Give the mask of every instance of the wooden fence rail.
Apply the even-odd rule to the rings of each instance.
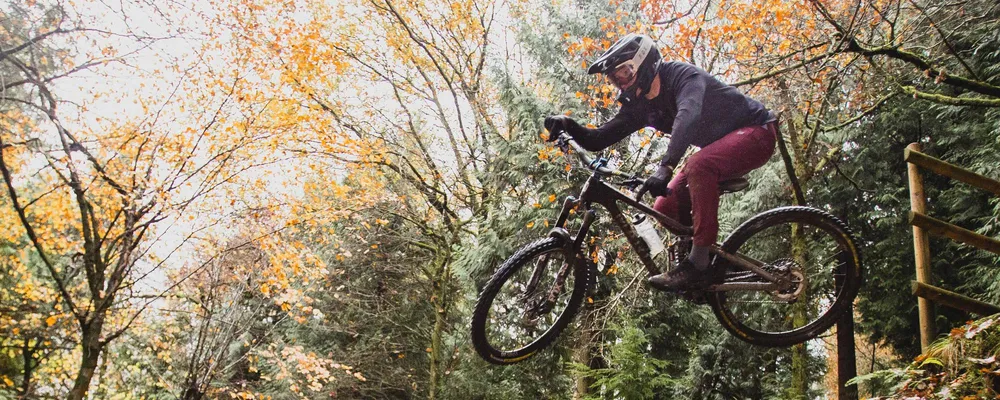
[[[955,179],[988,191],[1000,196],[1000,181],[994,180],[975,173],[969,170],[953,165],[941,160],[919,152],[919,145],[915,148],[909,147],[904,150],[904,160],[908,162],[940,175]]]
[[[948,223],[916,212],[911,212],[909,216],[909,223],[914,226],[919,227],[934,235],[946,237],[956,241],[998,254],[1000,254],[1000,241]]]
[[[916,281],[912,281],[912,293],[917,296],[927,299],[931,301],[959,309],[966,310],[973,313],[981,315],[990,315],[1000,313],[1000,307],[933,286],[921,283]]]

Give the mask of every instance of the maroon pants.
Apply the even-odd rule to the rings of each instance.
[[[777,131],[775,122],[762,126],[749,126],[734,131],[705,147],[691,156],[680,172],[675,175],[668,185],[671,190],[670,194],[656,199],[654,209],[687,225],[693,225],[694,234],[693,243],[699,246],[709,246],[716,243],[718,233],[719,181],[739,177],[765,164],[774,152]]]

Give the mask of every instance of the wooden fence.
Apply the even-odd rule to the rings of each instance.
[[[1000,307],[974,299],[931,285],[931,260],[928,234],[944,237],[1000,255],[1000,240],[994,239],[931,217],[926,215],[926,197],[919,168],[963,182],[988,191],[1000,196],[1000,182],[948,163],[920,152],[920,144],[912,143],[905,150],[904,159],[908,164],[908,170],[911,207],[909,222],[913,227],[914,249],[916,272],[917,279],[912,282],[912,293],[918,297],[919,320],[922,350],[925,350],[937,334],[933,326],[934,316],[930,301],[980,315],[991,315],[1000,312]]]

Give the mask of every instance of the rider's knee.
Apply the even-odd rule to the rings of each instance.
[[[676,197],[672,192],[670,195],[657,197],[656,201],[654,203],[653,208],[657,211],[672,218],[677,218],[678,211],[678,206]]]

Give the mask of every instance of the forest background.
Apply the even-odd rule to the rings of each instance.
[[[913,262],[903,148],[918,141],[927,153],[994,178],[1000,176],[1000,7],[989,0],[757,0],[452,0],[315,2],[302,0],[145,1],[7,0],[0,8],[0,294],[0,399],[308,399],[331,398],[532,399],[545,398],[826,398],[837,394],[832,333],[795,349],[767,349],[746,345],[723,331],[708,309],[631,283],[642,270],[617,238],[601,231],[589,249],[601,259],[599,292],[557,346],[517,366],[492,367],[471,350],[467,327],[475,296],[499,262],[520,245],[545,234],[563,198],[575,192],[587,175],[543,140],[542,117],[560,112],[599,125],[616,111],[614,87],[584,71],[588,62],[626,32],[654,36],[665,58],[695,63],[782,114],[785,149],[750,177],[751,188],[722,202],[722,236],[751,215],[779,205],[808,204],[839,216],[853,229],[863,251],[866,280],[855,306],[858,368],[861,374],[907,365],[920,351],[915,298],[909,294]],[[931,241],[936,283],[986,301],[1000,303],[1000,271],[993,256],[948,242]],[[1000,231],[997,201],[985,192],[938,177],[927,177],[930,213],[994,238]],[[621,170],[645,175],[645,163],[665,151],[666,136],[645,129],[607,152]],[[934,324],[942,335],[971,316],[942,307]],[[872,378],[859,385],[863,396],[888,395],[893,385]]]

